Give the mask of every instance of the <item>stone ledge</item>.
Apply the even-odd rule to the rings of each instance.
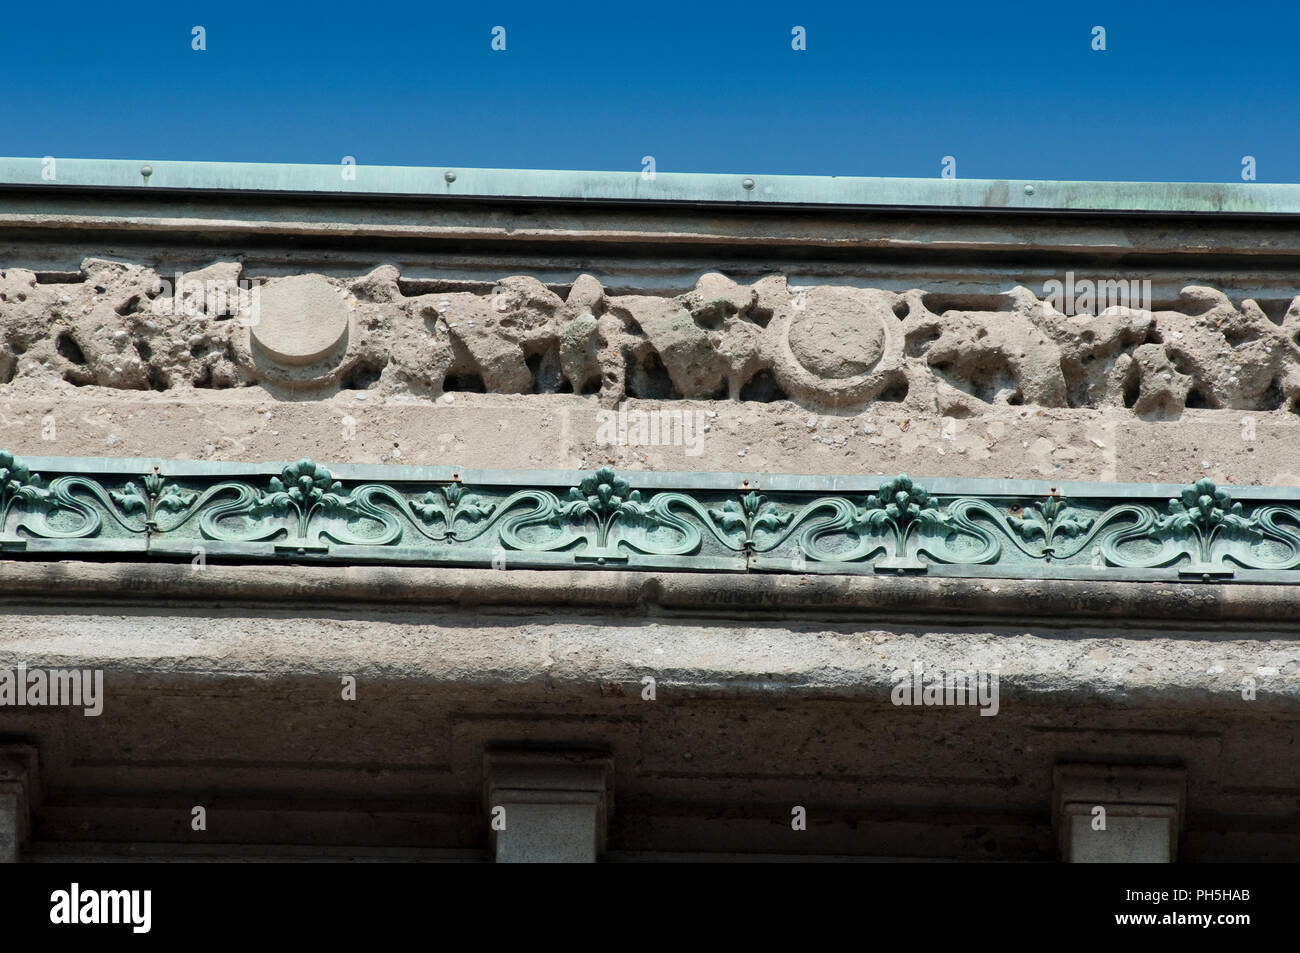
[[[762,575],[554,570],[497,570],[384,566],[208,565],[199,571],[190,565],[66,561],[46,562],[0,560],[0,600],[66,605],[72,602],[211,603],[235,604],[286,603],[316,607],[354,603],[453,605],[463,608],[552,605],[599,609],[659,609],[704,615],[746,613],[745,618],[777,617],[796,612],[800,618],[834,617],[844,614],[1014,620],[1018,623],[1088,619],[1130,626],[1177,624],[1182,631],[1225,623],[1278,622],[1292,624],[1300,615],[1300,587],[1246,584],[935,578],[907,576]]]
[[[1150,726],[1157,711],[1212,713],[1211,732],[1247,718],[1256,740],[1272,731],[1261,719],[1300,712],[1300,644],[1283,631],[1241,627],[1172,632],[1061,619],[1049,626],[1019,620],[994,623],[843,616],[839,620],[702,617],[700,613],[658,614],[618,608],[580,612],[519,607],[338,606],[310,596],[243,607],[219,597],[175,607],[154,599],[132,607],[103,600],[80,606],[71,598],[38,606],[7,603],[0,627],[0,667],[103,669],[105,710],[115,717],[143,703],[146,720],[158,717],[160,698],[170,698],[187,713],[197,698],[242,696],[262,705],[294,699],[338,700],[340,675],[355,675],[370,699],[412,696],[436,699],[435,709],[502,714],[506,698],[512,710],[628,717],[626,729],[681,708],[749,701],[765,711],[795,700],[827,715],[836,700],[860,706],[861,717],[922,726],[937,717],[924,701],[901,709],[894,704],[895,689],[921,666],[924,682],[935,685],[940,673],[979,673],[984,686],[998,673],[998,717],[980,717],[994,706],[968,697],[958,716],[975,724],[1016,722],[1017,717],[1087,708],[1092,726],[1105,708],[1146,710]],[[587,725],[583,715],[568,729],[609,735],[611,726]],[[100,720],[72,713],[73,721],[87,729]],[[645,697],[648,677],[654,680],[655,703]]]

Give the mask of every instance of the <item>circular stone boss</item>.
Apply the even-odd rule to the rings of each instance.
[[[320,361],[345,343],[348,333],[349,309],[340,291],[322,275],[306,275],[271,280],[259,288],[258,314],[251,328],[252,339],[275,363],[287,365],[307,365]]]

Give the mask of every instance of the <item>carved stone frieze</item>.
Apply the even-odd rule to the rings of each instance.
[[[406,293],[397,270],[387,265],[350,281],[312,274],[253,281],[236,262],[222,262],[178,278],[133,264],[90,259],[78,281],[54,280],[15,268],[0,273],[0,383],[161,390],[258,386],[300,398],[359,388],[428,397],[450,390],[595,394],[606,407],[628,398],[787,401],[812,409],[856,409],[878,402],[901,402],[922,412],[969,417],[992,405],[1129,409],[1146,418],[1176,417],[1185,407],[1283,412],[1300,409],[1300,297],[1276,321],[1250,299],[1235,304],[1214,288],[1187,287],[1176,302],[1146,310],[1116,306],[1095,315],[1067,315],[1027,288],[1015,287],[997,310],[968,309],[918,290],[895,292],[838,285],[793,287],[779,274],[741,285],[719,274],[705,274],[690,292],[674,297],[609,293],[589,274],[558,290],[529,277],[506,277],[490,289]]]

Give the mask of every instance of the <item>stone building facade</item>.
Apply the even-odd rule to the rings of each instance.
[[[0,853],[8,859],[373,858],[436,860],[874,859],[979,860],[1300,860],[1300,352],[1300,196],[1293,187],[875,180],[356,168],[354,180],[325,167],[61,161],[58,180],[42,180],[40,160],[0,160]]]

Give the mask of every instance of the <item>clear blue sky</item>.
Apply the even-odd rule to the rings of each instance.
[[[1300,0],[1235,3],[1180,2],[882,3],[470,2],[257,2],[7,2],[0,23],[0,155],[334,163],[351,154],[361,164],[640,170],[642,155],[654,155],[658,171],[938,176],[943,155],[956,157],[958,177],[1241,182],[1242,156],[1253,155],[1260,182],[1300,182]],[[807,28],[807,51],[791,50],[791,29]],[[506,51],[491,50],[492,27],[506,27]],[[1106,27],[1106,51],[1091,50],[1093,26]],[[206,28],[206,51],[190,48],[195,24]]]

